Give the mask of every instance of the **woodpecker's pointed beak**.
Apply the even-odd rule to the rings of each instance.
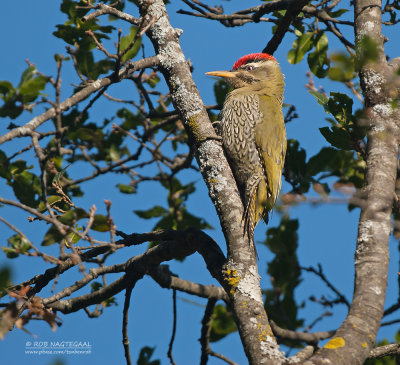
[[[229,78],[234,78],[236,77],[236,73],[232,71],[211,71],[213,72],[208,72],[204,74],[207,75],[220,77]]]

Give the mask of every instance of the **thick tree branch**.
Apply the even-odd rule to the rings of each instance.
[[[296,354],[292,356],[288,359],[287,364],[297,364],[301,363],[306,360],[312,356],[315,350],[316,349],[312,346],[306,346]]]
[[[272,330],[277,337],[282,339],[286,339],[306,342],[308,344],[317,345],[319,341],[332,337],[336,331],[331,331],[315,332],[311,333],[307,332],[299,332],[281,328],[272,321],[270,321]]]
[[[228,303],[229,299],[225,291],[221,287],[217,287],[212,285],[204,285],[192,282],[188,280],[181,279],[170,272],[168,265],[161,265],[148,274],[163,288],[174,289],[193,295],[204,298],[208,298],[221,299]]]
[[[369,355],[375,343],[377,332],[380,326],[384,308],[389,259],[389,237],[391,230],[391,216],[397,171],[400,116],[399,110],[392,107],[390,84],[395,77],[391,68],[387,65],[384,51],[381,24],[381,0],[355,0],[354,4],[356,55],[360,66],[360,79],[366,106],[366,125],[368,129],[368,139],[366,157],[365,183],[362,196],[365,201],[360,206],[361,210],[358,228],[357,246],[355,256],[355,284],[352,304],[347,317],[331,340],[305,364],[321,364],[325,362],[333,363],[362,364]],[[367,35],[376,46],[377,60],[366,59],[363,55],[362,42]]]
[[[193,230],[188,230],[184,232],[170,231],[151,232],[144,234],[135,234],[127,236],[125,239],[117,242],[119,244],[123,243],[128,246],[133,244],[137,244],[148,241],[166,239],[165,241],[150,249],[146,253],[134,257],[122,264],[115,265],[107,270],[104,268],[107,272],[126,272],[123,276],[119,278],[112,283],[92,293],[69,299],[70,300],[57,300],[65,294],[61,292],[63,295],[57,295],[47,299],[42,299],[42,303],[47,306],[65,313],[71,313],[90,305],[99,303],[113,296],[127,288],[128,284],[134,286],[144,275],[155,270],[160,263],[176,258],[185,257],[192,254],[197,251],[202,255],[212,275],[222,282],[221,274],[222,266],[225,261],[224,255],[215,242],[207,235],[201,231]],[[89,252],[80,256],[87,258]],[[80,282],[73,284],[80,286]],[[89,274],[93,277],[93,272]]]
[[[238,328],[246,354],[251,364],[275,364],[284,358],[273,335],[263,306],[256,258],[248,237],[243,235],[243,208],[236,184],[220,143],[216,141],[216,136],[196,87],[191,76],[190,70],[179,44],[179,36],[182,32],[171,27],[165,7],[162,0],[155,0],[150,4],[144,0],[139,0],[140,15],[150,20],[156,17],[157,20],[147,33],[154,47],[160,61],[160,69],[169,87],[175,109],[179,112],[190,137],[202,175],[208,187],[210,196],[216,208],[227,243],[228,253],[228,261],[224,271],[219,273],[224,278],[220,282],[229,295]]]

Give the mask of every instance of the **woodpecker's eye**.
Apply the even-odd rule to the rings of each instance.
[[[246,68],[246,71],[250,71],[254,69],[255,68],[251,65],[247,65],[249,66],[246,66],[245,70]]]

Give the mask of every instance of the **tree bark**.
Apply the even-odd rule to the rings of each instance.
[[[374,345],[383,314],[387,281],[389,258],[389,236],[391,232],[391,217],[398,161],[398,139],[399,111],[391,106],[391,77],[394,77],[393,69],[387,65],[383,45],[383,38],[381,28],[381,1],[373,0],[355,0],[354,16],[355,20],[356,57],[361,67],[359,74],[365,102],[365,119],[361,123],[367,123],[368,135],[366,162],[365,184],[362,193],[362,199],[355,256],[355,284],[352,303],[347,317],[331,340],[309,360],[304,364],[363,364]],[[376,45],[377,60],[362,60],[362,41],[366,36]]]
[[[144,0],[138,0],[141,15],[148,22],[155,20],[154,24],[148,29],[147,34],[152,42],[160,62],[160,69],[169,87],[174,106],[180,115],[191,140],[191,146],[195,151],[197,161],[208,188],[210,197],[216,208],[227,244],[228,258],[221,276],[220,283],[224,288],[229,296],[241,339],[250,364],[276,364],[282,362],[284,358],[272,333],[265,310],[264,310],[256,259],[251,245],[247,237],[243,235],[244,229],[242,220],[243,208],[231,170],[213,128],[191,75],[190,69],[179,44],[179,37],[182,31],[174,28],[170,25],[166,9],[162,0],[156,0],[150,3]]]

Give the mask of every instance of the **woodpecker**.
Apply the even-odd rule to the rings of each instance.
[[[222,139],[222,145],[236,181],[244,208],[244,234],[248,234],[250,240],[254,242],[254,230],[261,217],[267,224],[271,212],[281,189],[281,176],[287,147],[286,134],[282,109],[284,86],[284,77],[276,60],[273,56],[263,53],[254,53],[242,57],[234,64],[231,71],[219,71],[207,72],[206,75],[221,77],[235,89],[228,94],[219,117],[220,125],[219,129]]]

